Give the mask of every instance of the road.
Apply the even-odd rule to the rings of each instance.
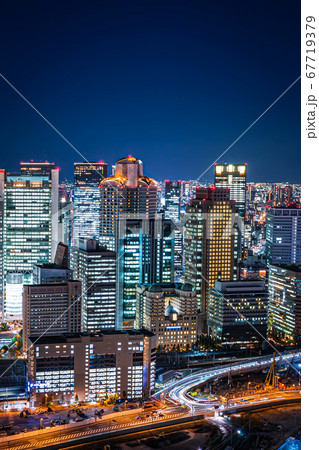
[[[73,441],[80,438],[95,435],[104,434],[107,432],[112,432],[126,428],[130,429],[132,428],[137,429],[143,425],[161,422],[166,422],[169,420],[179,418],[188,415],[188,412],[179,407],[179,412],[175,407],[173,412],[169,408],[163,413],[163,417],[158,417],[154,418],[145,416],[149,413],[145,413],[141,414],[142,419],[136,420],[136,413],[122,418],[97,420],[96,424],[84,425],[76,429],[64,430],[58,430],[58,428],[50,428],[45,435],[21,438],[17,441],[12,441],[9,443],[0,443],[0,450],[8,449],[19,450],[38,448],[45,448],[45,446],[56,444],[67,441]]]
[[[269,367],[274,359],[270,356],[261,357],[245,362],[234,362],[231,367],[228,365],[217,368],[205,369],[197,371],[193,374],[181,379],[159,391],[153,396],[156,398],[161,400],[161,394],[166,395],[168,394],[170,398],[179,403],[187,405],[192,410],[197,411],[201,411],[208,408],[207,402],[199,402],[186,397],[186,393],[193,388],[210,380],[215,378],[226,377],[231,369],[232,376],[237,373],[244,373],[263,370]],[[301,355],[301,352],[290,352],[283,355],[283,357],[276,357],[277,363],[281,360],[288,362],[294,356]],[[210,402],[210,409],[213,404]]]
[[[151,417],[146,417],[145,413],[140,415],[144,418],[136,420],[136,412],[128,416],[114,419],[107,419],[107,416],[93,424],[85,425],[85,421],[81,427],[65,430],[61,430],[57,428],[49,429],[45,435],[23,438],[15,442],[10,442],[10,448],[7,444],[0,444],[0,450],[9,448],[16,450],[22,450],[43,447],[65,441],[73,441],[79,438],[83,437],[111,432],[126,428],[130,429],[133,428],[137,430],[141,425],[150,424],[156,422],[166,422],[174,418],[185,417],[198,412],[211,413],[214,406],[218,406],[216,402],[198,401],[190,398],[186,395],[189,390],[205,382],[210,379],[227,376],[231,367],[227,364],[226,366],[212,369],[204,369],[175,382],[170,386],[159,391],[153,396],[158,399],[161,399],[161,394],[169,394],[169,397],[179,404],[184,404],[188,406],[189,410],[183,409],[179,406],[165,409],[164,416],[155,418]],[[234,362],[231,368],[232,374],[261,370],[270,366],[272,362],[272,357],[268,356],[244,362]],[[247,401],[246,406],[248,407],[258,403],[262,403],[266,405],[277,398],[283,400],[293,396],[293,393],[279,393],[278,392],[262,394],[262,396],[254,395],[254,400]],[[296,352],[283,355],[283,359],[289,361]],[[228,407],[235,406],[236,399],[232,399]],[[222,425],[218,420],[214,420],[214,423]],[[225,413],[228,408],[224,409]]]

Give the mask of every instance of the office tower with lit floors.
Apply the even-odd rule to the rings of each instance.
[[[196,296],[198,300],[198,307],[202,313],[207,313],[207,301],[210,294],[210,289],[214,287],[216,281],[229,281],[236,280],[238,276],[238,264],[241,253],[241,220],[234,200],[230,200],[229,189],[210,187],[212,188],[198,188],[196,192],[196,199],[192,199],[186,211],[185,252],[185,282],[192,284],[195,288]]]
[[[32,336],[35,337],[45,335],[49,336],[67,333],[81,332],[81,282],[74,280],[68,280],[65,282],[59,282],[24,285],[23,296],[23,349],[27,350],[27,339]]]
[[[239,215],[244,218],[245,214],[246,202],[246,186],[247,164],[219,164],[215,163],[214,170],[214,185],[219,188],[229,188],[230,192],[230,199],[236,201],[236,205],[239,211]]]
[[[80,237],[78,247],[71,248],[71,261],[70,266],[74,273],[74,278],[82,282],[82,331],[94,332],[106,329],[114,329],[116,325],[116,255],[114,251],[109,251],[106,247],[101,245],[95,240],[86,240]]]
[[[131,219],[120,221],[119,219],[116,238],[117,248],[117,310],[117,328],[134,328],[136,316],[136,288],[139,283],[149,283],[174,282],[174,227],[171,221],[162,220],[161,215],[157,218],[148,220],[137,220]]]
[[[3,270],[4,244],[3,234],[4,216],[4,194],[5,174],[5,170],[0,168],[0,318],[3,319],[4,296]]]
[[[176,222],[180,222],[181,207],[180,202],[181,204],[181,181],[175,181],[165,180],[165,218],[174,220]]]
[[[183,241],[184,243],[184,228],[181,223],[181,198],[182,190],[181,192],[182,181],[175,181],[165,180],[165,211],[164,215],[165,219],[169,219],[172,220],[175,227],[175,253],[174,257],[175,271],[175,277],[178,281],[183,274],[184,248]]]
[[[300,264],[287,265],[283,264],[281,265],[271,265],[269,268],[269,287],[268,330],[268,337],[276,344],[285,346],[290,345],[300,345],[301,335],[301,268]]]
[[[88,163],[74,163],[74,207],[73,230],[73,245],[77,246],[80,238],[84,238],[99,239],[100,211],[100,192],[99,183],[107,176],[107,164],[102,162],[90,162]]]
[[[58,243],[58,169],[52,169],[52,164],[41,163],[41,169],[38,175],[38,171],[29,173],[26,169],[21,171],[24,173],[16,174],[6,173],[4,185],[3,232],[4,246],[3,253],[4,287],[5,291],[4,306],[4,314],[8,320],[22,319],[22,298],[23,284],[29,284],[32,280],[33,264],[50,263]],[[22,170],[25,165],[21,164]]]
[[[117,161],[115,167],[115,174],[102,180],[100,184],[101,194],[101,206],[100,210],[101,214],[100,223],[100,241],[113,251],[116,247],[115,238],[117,222],[120,219],[150,219],[154,218],[157,212],[157,184],[154,179],[143,175],[143,165],[142,161],[132,156],[128,156]]]
[[[137,400],[151,396],[155,390],[156,341],[154,334],[147,330],[129,330],[125,331],[105,330],[101,332],[90,333],[71,333],[53,336],[44,335],[40,338],[30,337],[28,341],[28,356],[29,378],[31,389],[30,397],[36,406],[41,404],[46,397],[54,404],[61,404],[61,397],[65,402],[74,403],[80,401],[104,401],[110,396],[122,400]]]
[[[210,290],[210,294],[208,299],[207,318],[208,330],[209,334],[215,338],[219,344],[225,347],[232,346],[238,347],[250,345],[259,347],[262,343],[266,334],[267,330],[268,292],[264,281],[260,280],[240,280],[242,281],[215,282],[215,288]]]
[[[275,207],[267,209],[266,224],[266,261],[268,265],[287,264],[297,264],[301,262],[301,209],[299,205],[291,205],[286,207]]]
[[[74,196],[74,184],[67,181],[65,181],[59,184],[59,216],[58,231],[59,241],[63,242],[67,244],[69,251],[72,246],[73,227],[74,211],[74,202],[73,204]]]

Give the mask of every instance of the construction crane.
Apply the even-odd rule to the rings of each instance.
[[[277,384],[277,379],[278,377],[276,375],[276,361],[275,357],[276,353],[274,351],[273,356],[273,361],[270,367],[266,377],[265,384],[266,389],[275,389]]]

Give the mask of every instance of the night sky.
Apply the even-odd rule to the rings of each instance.
[[[145,174],[158,179],[196,179],[300,74],[300,4],[296,0],[228,1],[173,0],[83,1],[7,1],[0,4],[0,34],[1,72],[89,160],[103,160],[111,165],[119,158],[131,154],[143,160]],[[219,162],[248,163],[248,180],[253,181],[279,181],[300,182],[300,80]],[[17,169],[21,160],[53,160],[61,169],[61,178],[72,178],[73,163],[82,159],[0,78],[0,167],[13,171]],[[213,179],[212,170],[202,178]]]

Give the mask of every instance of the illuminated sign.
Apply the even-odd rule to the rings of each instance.
[[[215,167],[215,172],[216,174],[220,174],[222,173],[224,168],[222,167],[224,166],[218,165],[216,166]]]

